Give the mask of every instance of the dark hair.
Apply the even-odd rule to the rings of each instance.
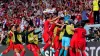
[[[49,19],[51,17],[53,17],[52,14],[52,13],[47,14],[49,15]]]
[[[15,25],[11,25],[10,30],[14,27],[12,26],[16,26]]]
[[[36,28],[35,27],[35,26],[28,25],[27,29],[28,31],[30,27]]]
[[[81,23],[80,21],[80,26],[84,27],[86,23],[83,21]]]
[[[16,25],[15,28],[17,29],[19,26],[20,25]]]
[[[46,21],[49,17],[47,16],[45,17]]]
[[[48,14],[44,14],[45,18],[43,19],[47,20],[49,18]]]
[[[64,17],[62,17],[58,20],[64,20]]]

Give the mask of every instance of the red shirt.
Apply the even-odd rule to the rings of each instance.
[[[49,30],[50,23],[47,19],[44,24],[44,32],[48,32]]]
[[[78,29],[75,29],[74,33],[72,37],[75,41],[76,40],[78,35],[77,36],[78,32]]]
[[[54,29],[56,25],[57,24],[53,23],[50,28],[49,30],[53,32]]]
[[[50,27],[49,32],[49,33],[51,37],[53,36],[53,32],[56,25],[54,22]]]
[[[94,19],[92,14],[94,13],[90,12],[89,17],[89,23],[92,24],[94,23]]]
[[[81,15],[77,15],[76,17],[79,23],[82,19]]]
[[[83,28],[77,28],[77,40],[85,41],[86,35],[86,30]]]
[[[83,40],[84,39],[85,41],[86,30],[83,28],[76,28],[74,32],[74,36],[73,34],[72,38],[77,41],[79,40]]]

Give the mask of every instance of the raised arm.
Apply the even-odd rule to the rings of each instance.
[[[60,16],[59,16],[55,18],[54,18],[51,20],[48,21],[52,22],[60,18]]]

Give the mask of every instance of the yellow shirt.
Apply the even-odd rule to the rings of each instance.
[[[33,32],[29,34],[28,37],[28,42],[36,44],[38,44],[38,35],[34,35]]]
[[[73,35],[75,33],[71,30],[74,28],[74,25],[67,25],[66,28],[66,30],[69,35]]]
[[[93,11],[98,11],[99,9],[98,0],[94,0],[93,3]]]
[[[32,44],[34,37],[34,36],[33,32],[29,34],[28,37],[28,42],[31,42]]]
[[[17,36],[19,41],[22,43],[22,37],[19,33]]]
[[[12,41],[15,42],[15,36],[13,32],[11,31],[9,31],[8,34],[6,43],[9,44],[10,40],[10,37]],[[12,33],[12,37],[8,36],[11,34],[9,33]]]
[[[66,29],[63,29],[60,33],[59,41],[60,39],[61,41],[64,34],[65,30]]]
[[[55,37],[57,33],[57,28],[59,27],[55,27],[54,30],[54,37]]]

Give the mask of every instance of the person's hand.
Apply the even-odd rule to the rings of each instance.
[[[55,22],[57,24],[59,20],[58,18]]]
[[[63,28],[66,24],[62,24]]]

